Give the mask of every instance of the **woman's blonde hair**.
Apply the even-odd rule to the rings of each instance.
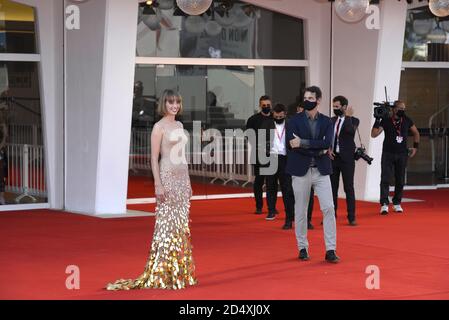
[[[167,101],[177,99],[175,100],[179,100],[180,106],[180,108],[177,114],[179,115],[182,113],[183,109],[182,97],[179,93],[174,91],[170,89],[166,89],[162,94],[161,98],[160,98],[157,111],[160,116],[164,116],[167,114],[166,103]]]

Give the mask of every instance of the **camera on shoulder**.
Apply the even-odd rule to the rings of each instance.
[[[381,103],[377,102],[372,103],[376,106],[374,109],[374,114],[373,116],[377,119],[383,119],[388,118],[390,114],[390,110],[394,107],[394,104],[389,102],[383,102]]]

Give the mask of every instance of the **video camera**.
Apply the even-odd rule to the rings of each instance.
[[[379,119],[382,118],[388,118],[390,113],[391,108],[395,107],[394,106],[394,104],[389,102],[385,102],[381,103],[377,102],[372,103],[376,106],[374,109],[374,117]]]
[[[390,102],[388,102],[388,98],[387,89],[385,86],[385,95],[386,99],[385,102],[376,102],[372,103],[376,106],[374,109],[374,114],[373,116],[377,119],[381,119],[388,118],[390,114],[390,110],[394,107],[394,103]]]

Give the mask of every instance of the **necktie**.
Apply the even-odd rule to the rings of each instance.
[[[338,140],[339,130],[340,130],[341,118],[338,118],[337,126],[336,128],[334,140],[333,149],[334,153],[336,152]]]

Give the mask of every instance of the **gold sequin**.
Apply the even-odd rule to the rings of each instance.
[[[194,261],[192,255],[191,236],[189,226],[189,215],[191,187],[186,163],[176,164],[171,163],[169,157],[171,148],[177,143],[167,138],[165,132],[161,146],[160,177],[166,193],[164,202],[157,204],[155,228],[148,260],[143,273],[136,279],[121,279],[107,285],[106,290],[123,290],[149,288],[174,289],[182,289],[188,286],[197,284]],[[181,142],[186,143],[186,138]]]

